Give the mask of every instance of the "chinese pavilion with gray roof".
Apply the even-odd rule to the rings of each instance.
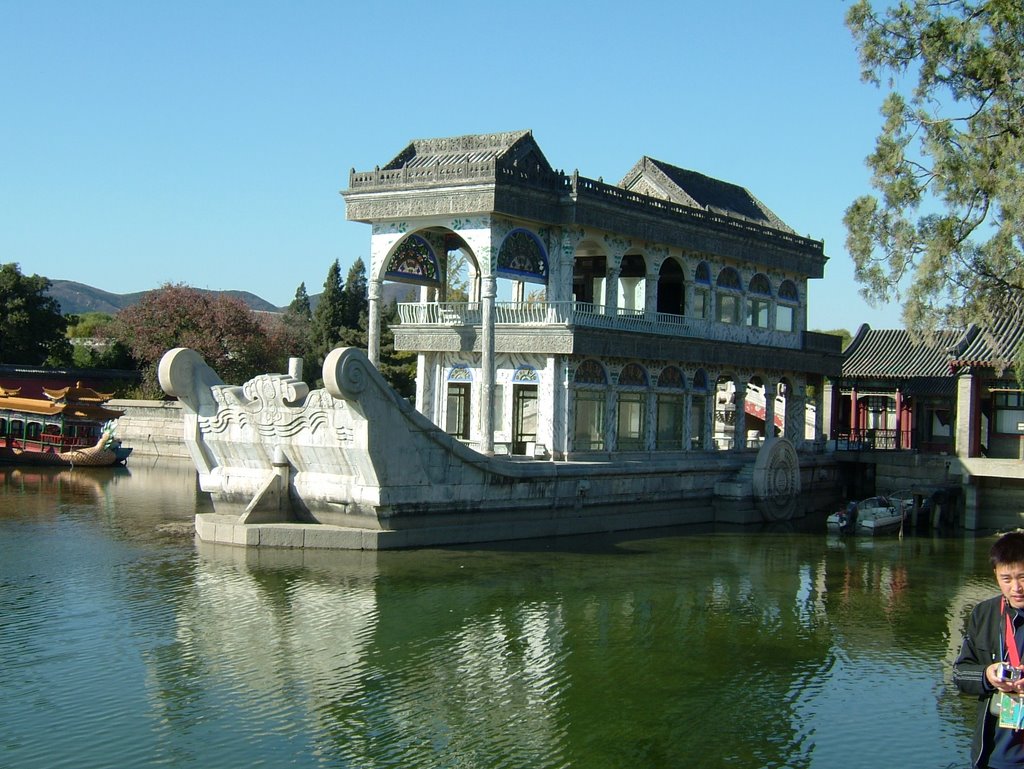
[[[960,332],[942,331],[930,340],[916,339],[905,329],[872,329],[864,323],[845,351],[841,377],[835,379],[831,387],[832,438],[837,440],[840,448],[901,449],[916,449],[928,452],[948,452],[952,450],[956,383],[950,372],[948,350],[961,336]]]
[[[400,325],[393,327],[396,348],[418,353],[416,408],[449,433],[483,452],[560,459],[657,452],[705,452],[756,446],[768,435],[783,435],[797,445],[822,436],[820,399],[824,377],[840,374],[840,339],[806,330],[808,281],[823,277],[826,259],[822,242],[798,235],[745,188],[644,156],[615,184],[553,169],[529,130],[413,141],[390,161],[369,171],[352,171],[344,195],[349,219],[371,224],[369,358],[379,362],[382,283],[397,282],[417,288],[417,300],[399,304]]]
[[[1019,303],[1012,298],[992,311],[992,320],[984,325],[972,325],[963,331],[939,331],[927,339],[917,339],[905,330],[874,330],[864,324],[844,352],[841,374],[825,386],[826,421],[836,449],[860,452],[894,451],[947,456],[945,476],[959,478],[965,499],[965,525],[969,528],[1024,526],[1024,393],[1013,369],[1024,335],[1024,316]]]

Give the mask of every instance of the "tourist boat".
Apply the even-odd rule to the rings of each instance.
[[[0,463],[65,466],[109,466],[124,463],[131,452],[115,436],[117,420],[124,412],[108,408],[104,405],[112,396],[78,384],[54,390],[43,388],[44,399],[20,397],[20,389],[0,388]]]
[[[894,531],[900,528],[904,521],[905,511],[903,503],[899,500],[892,500],[884,496],[875,496],[856,502],[851,502],[844,508],[827,517],[827,526],[830,531],[842,533],[874,535]]]

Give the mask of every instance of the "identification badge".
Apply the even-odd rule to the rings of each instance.
[[[999,698],[999,726],[1003,728],[1008,728],[1018,730],[1024,729],[1024,696],[1017,694],[1013,694],[1001,692]]]

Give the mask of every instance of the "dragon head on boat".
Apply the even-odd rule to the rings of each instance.
[[[115,419],[107,421],[103,424],[97,446],[103,449],[112,450],[120,446],[121,441],[116,438],[116,430],[118,421]]]

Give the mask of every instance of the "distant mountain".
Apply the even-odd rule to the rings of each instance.
[[[51,280],[51,287],[46,294],[57,300],[63,314],[80,314],[90,312],[101,312],[113,315],[119,311],[138,302],[148,292],[138,292],[126,294],[116,294],[73,281]],[[281,309],[251,293],[243,291],[213,291],[198,289],[213,294],[224,294],[240,298],[247,306],[256,311],[277,312]]]
[[[91,312],[101,312],[113,315],[119,311],[138,302],[146,292],[139,292],[124,294],[116,294],[73,281],[59,280],[51,280],[51,287],[46,294],[57,300],[63,314],[81,314]],[[239,298],[252,310],[266,312],[280,312],[287,308],[277,307],[251,292],[233,290],[223,291],[199,290],[214,294],[224,294]],[[387,303],[394,301],[404,302],[417,301],[417,288],[399,283],[386,283],[382,290],[382,300]],[[320,295],[310,295],[311,308],[316,308]]]

